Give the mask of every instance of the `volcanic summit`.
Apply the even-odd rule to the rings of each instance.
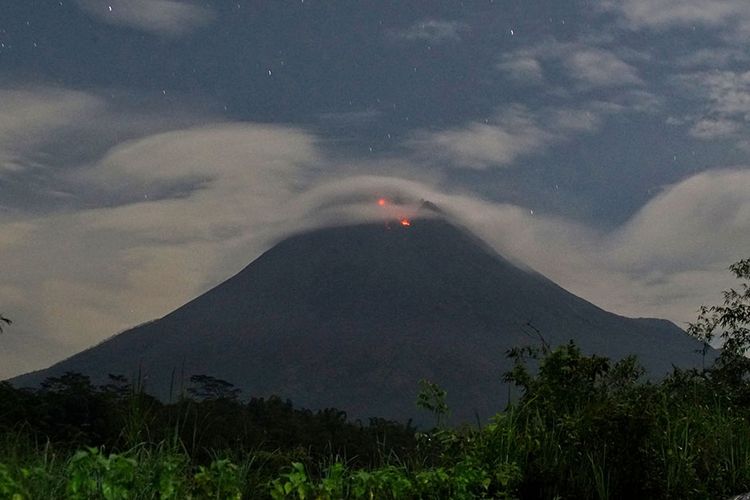
[[[418,380],[426,377],[446,389],[455,421],[475,421],[476,414],[485,419],[504,407],[508,392],[502,381],[502,373],[511,367],[505,352],[512,347],[539,342],[536,331],[552,346],[574,340],[584,351],[618,359],[634,353],[652,376],[667,374],[673,365],[688,367],[700,365],[699,344],[671,322],[653,319],[632,319],[612,314],[570,293],[538,273],[515,266],[468,231],[438,213],[429,217],[408,219],[403,223],[370,223],[315,230],[284,239],[231,278],[160,319],[128,330],[45,370],[17,377],[15,385],[38,385],[44,378],[72,371],[89,375],[95,383],[105,383],[108,374],[143,375],[148,391],[167,399],[176,374],[186,379],[193,374],[206,374],[232,382],[248,397],[276,395],[291,399],[296,405],[313,409],[332,407],[343,409],[353,418],[380,417],[403,420],[419,416],[415,404]]]

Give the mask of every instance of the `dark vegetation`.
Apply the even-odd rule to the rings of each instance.
[[[86,377],[72,373],[47,380],[42,389],[31,391],[0,384],[0,498],[288,498],[311,499],[360,498],[567,498],[571,499],[642,498],[724,498],[750,490],[750,368],[746,355],[750,346],[750,259],[730,268],[743,282],[740,289],[725,292],[723,305],[704,308],[689,332],[707,343],[720,336],[726,345],[715,365],[699,370],[675,370],[668,378],[655,382],[646,381],[635,357],[616,361],[584,354],[572,343],[557,347],[519,348],[508,352],[515,364],[505,379],[520,388],[522,396],[482,427],[447,428],[444,424],[449,413],[443,389],[425,380],[415,387],[416,404],[435,417],[435,429],[424,431],[389,421],[348,422],[344,412],[332,409],[314,412],[297,409],[279,398],[243,400],[232,384],[207,376],[194,377],[192,386],[173,404],[160,403],[123,378],[114,375],[108,385],[94,388]]]

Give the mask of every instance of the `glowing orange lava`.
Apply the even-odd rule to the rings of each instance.
[[[377,203],[378,203],[379,206],[385,206],[387,202],[384,198],[380,198]]]
[[[406,218],[402,218],[400,221],[400,224],[405,227],[407,227],[411,226],[411,224],[410,220]]]

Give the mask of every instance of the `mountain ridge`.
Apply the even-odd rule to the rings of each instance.
[[[429,378],[446,388],[456,421],[474,421],[476,412],[485,418],[504,407],[506,389],[499,378],[510,365],[504,354],[511,347],[538,342],[523,327],[530,322],[551,346],[575,340],[584,351],[619,358],[635,353],[654,377],[670,371],[673,364],[684,367],[699,366],[698,344],[675,325],[665,320],[627,318],[610,313],[576,296],[535,271],[521,269],[500,255],[475,235],[442,217],[414,218],[411,225],[369,223],[314,230],[284,239],[229,279],[159,319],[128,330],[46,369],[12,379],[18,385],[37,385],[44,377],[72,370],[91,375],[99,383],[109,373],[133,374],[137,368],[145,375],[147,389],[163,398],[175,375],[207,374],[233,382],[248,396],[278,395],[308,408],[338,407],[359,418],[374,416],[404,420],[417,415],[414,405],[418,379]],[[653,342],[661,342],[660,350],[650,347]]]

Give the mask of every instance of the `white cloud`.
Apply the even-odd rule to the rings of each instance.
[[[735,116],[740,115],[745,116],[750,114],[750,72],[721,71],[691,75],[687,77],[701,87],[705,93],[713,112],[727,116]]]
[[[574,89],[579,92],[602,88],[622,88],[644,86],[644,82],[639,75],[637,68],[626,61],[625,58],[641,61],[649,58],[642,53],[620,49],[621,55],[610,49],[583,42],[561,42],[553,39],[542,41],[534,45],[503,55],[497,66],[510,79],[532,82],[539,82],[542,78],[545,64],[562,65],[566,75],[579,87]]]
[[[600,101],[596,100],[591,103],[591,108],[607,114],[633,112],[647,114],[653,114],[662,110],[663,106],[663,100],[658,96],[650,92],[639,89],[631,89],[619,92],[605,101]]]
[[[188,126],[200,120],[211,119],[208,114],[199,115],[153,102],[148,108],[128,106],[128,99],[135,99],[132,94],[123,100],[116,92],[102,95],[68,89],[48,87],[30,87],[25,90],[10,88],[0,88],[0,163],[0,184],[4,184],[0,198],[0,220],[3,214],[44,213],[53,209],[71,209],[82,206],[115,205],[135,196],[123,189],[113,190],[93,189],[89,179],[78,179],[70,173],[81,170],[81,166],[92,161],[115,145],[163,131]],[[169,185],[172,195],[192,186],[175,182]],[[148,96],[137,96],[138,100],[148,102]],[[151,190],[151,194],[165,194]]]
[[[746,62],[748,58],[748,54],[740,48],[725,46],[720,46],[716,47],[707,47],[696,50],[675,59],[675,65],[682,68],[690,68],[717,69],[741,62]]]
[[[459,22],[434,19],[425,19],[415,23],[409,27],[401,31],[391,32],[392,38],[410,41],[423,41],[433,43],[456,41],[460,41],[462,32],[468,29],[464,23]]]
[[[742,253],[750,249],[750,170],[722,170],[710,171],[693,176],[673,186],[652,200],[615,235],[610,250],[615,260],[625,268],[635,268],[688,271],[692,269],[732,262],[742,257]]]
[[[4,103],[0,109],[0,175],[4,172],[22,170],[35,161],[31,154],[42,145],[59,141],[70,127],[79,127],[104,109],[103,102],[95,96],[82,92],[50,88],[21,89],[0,89],[0,102]]]
[[[603,307],[622,314],[660,316],[679,321],[691,320],[698,305],[716,300],[718,291],[732,283],[725,268],[750,248],[750,170],[715,171],[691,177],[670,188],[644,206],[635,217],[613,232],[605,233],[565,219],[530,214],[527,208],[482,200],[470,193],[446,192],[433,184],[402,178],[420,167],[401,163],[401,177],[356,176],[356,165],[339,165],[320,155],[314,136],[295,129],[244,124],[226,124],[160,134],[120,146],[88,168],[101,171],[88,188],[116,187],[137,191],[153,183],[177,182],[196,176],[207,180],[201,187],[182,196],[17,220],[0,217],[0,249],[3,255],[3,285],[0,289],[0,305],[18,322],[7,334],[5,355],[24,363],[2,364],[2,376],[46,365],[134,324],[159,317],[236,272],[285,234],[302,228],[381,218],[373,199],[384,194],[404,201],[398,212],[413,210],[420,198],[433,201],[512,260],[532,266],[570,290]],[[40,266],[40,262],[59,262],[65,265]]]
[[[564,63],[568,68],[570,75],[574,78],[588,85],[596,87],[619,87],[633,85],[642,85],[643,83],[635,68],[618,57],[612,52],[600,49],[584,48],[586,49],[575,50],[564,58]]]
[[[720,299],[720,290],[735,284],[727,269],[730,264],[745,256],[750,245],[750,168],[725,170],[713,170],[690,177],[666,189],[640,209],[629,221],[607,233],[563,218],[533,214],[525,207],[489,202],[468,193],[449,193],[431,185],[394,178],[356,177],[340,182],[329,182],[316,189],[313,196],[319,200],[346,200],[353,193],[372,199],[375,193],[395,191],[405,200],[429,199],[481,236],[501,253],[519,263],[533,267],[564,287],[606,309],[625,315],[665,317],[685,326],[685,322],[693,320],[700,304],[713,303]]]
[[[704,118],[697,121],[689,130],[690,135],[700,139],[707,140],[734,135],[740,129],[740,125],[737,122],[725,119],[710,119]]]
[[[536,58],[529,56],[525,56],[521,54],[515,55],[512,54],[504,56],[497,66],[508,78],[526,84],[531,83],[536,84],[540,83],[544,80],[543,69],[540,63]]]
[[[240,123],[219,123],[207,126],[161,131],[113,145],[101,158],[90,159],[67,175],[77,194],[98,192],[100,203],[42,215],[0,212],[0,308],[16,322],[4,335],[0,377],[39,368],[101,340],[122,329],[165,314],[241,269],[279,238],[301,228],[382,217],[381,212],[372,210],[372,200],[384,194],[405,200],[401,210],[410,210],[421,197],[435,202],[513,260],[530,265],[568,289],[601,306],[623,314],[660,316],[688,322],[700,304],[717,300],[717,292],[732,282],[725,268],[750,248],[750,169],[715,171],[685,179],[646,204],[629,222],[611,232],[602,232],[569,220],[530,213],[527,208],[482,200],[470,192],[450,192],[419,176],[435,176],[408,159],[386,159],[385,166],[333,160],[322,153],[316,136],[297,128]],[[477,166],[509,162],[597,128],[607,110],[549,109],[534,111],[518,106],[505,109],[490,121],[432,135],[423,133],[420,153],[432,152]],[[15,98],[16,110],[0,117],[2,137],[45,136],[82,116],[103,130],[115,125],[120,116],[93,95],[55,90],[52,97]],[[370,171],[391,172],[382,177],[358,175]],[[35,149],[36,138],[26,147]],[[92,129],[77,132],[88,136]]]
[[[191,2],[175,0],[75,0],[81,9],[100,20],[107,23],[125,26],[157,34],[168,36],[180,36],[209,23],[214,17],[212,12],[206,8],[197,5]]]
[[[684,75],[679,78],[679,84],[687,94],[694,98],[702,99],[705,103],[705,110],[703,114],[692,118],[694,122],[690,130],[690,134],[700,139],[711,139],[735,136],[750,120],[750,72],[737,72],[725,70],[726,71],[700,72]]]
[[[286,206],[307,175],[300,168],[319,159],[312,137],[294,129],[242,124],[222,124],[213,126],[162,133],[124,144],[78,173],[81,191],[127,192],[132,201],[123,205],[93,207],[38,217],[0,217],[0,251],[3,255],[3,287],[0,291],[3,312],[18,320],[13,329],[23,336],[39,332],[50,340],[51,351],[28,352],[22,344],[14,354],[30,360],[27,369],[39,367],[55,356],[68,355],[130,325],[160,316],[190,299],[227,274],[238,270],[222,258],[237,249],[259,248],[280,232],[280,226],[290,215]],[[177,196],[152,199],[150,195],[171,184],[189,181],[200,178],[201,184]]]
[[[479,168],[508,165],[514,162],[518,156],[537,150],[552,140],[551,136],[532,122],[514,120],[499,124],[471,123],[461,128],[418,135],[414,142],[416,148],[431,156],[435,155],[459,166]]]
[[[430,161],[439,160],[457,166],[480,169],[511,165],[521,156],[545,151],[549,146],[567,140],[576,133],[595,131],[599,124],[599,117],[596,113],[586,110],[562,109],[553,109],[532,112],[522,105],[514,105],[497,113],[495,117],[485,122],[473,122],[461,127],[435,132],[419,131],[411,141],[410,145],[417,155]]]
[[[93,155],[99,154],[118,142],[152,134],[167,129],[184,127],[209,117],[167,108],[159,104],[152,104],[149,109],[135,109],[125,103],[113,104],[114,98],[106,98],[89,92],[53,87],[30,87],[22,90],[14,88],[0,88],[0,154],[0,175],[12,173],[22,175],[30,169],[46,169],[83,161]],[[54,175],[55,170],[46,170],[45,175]],[[147,101],[143,96],[139,96],[140,100]]]
[[[647,28],[658,29],[668,27],[702,25],[712,27],[738,25],[747,25],[750,21],[750,4],[744,0],[610,0],[603,3],[604,7],[620,13],[633,28]]]

